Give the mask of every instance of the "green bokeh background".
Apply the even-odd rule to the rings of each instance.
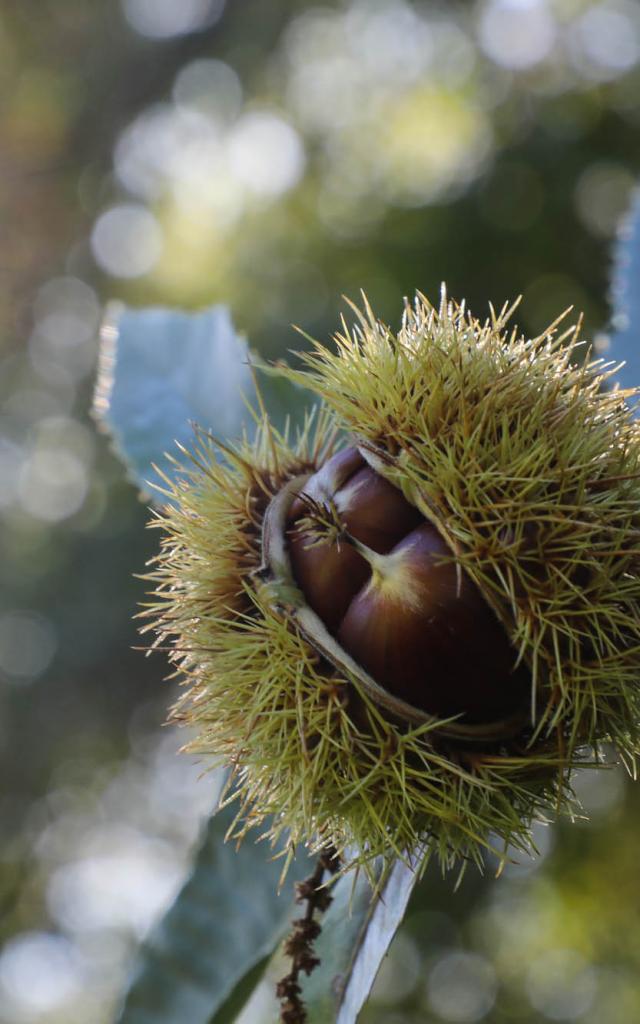
[[[104,1024],[111,1020],[136,945],[179,886],[200,821],[216,796],[198,767],[174,755],[182,738],[160,727],[174,691],[160,656],[145,660],[132,618],[145,590],[139,578],[156,538],[143,530],[147,512],[89,417],[101,307],[107,299],[194,307],[218,301],[229,302],[236,322],[265,357],[280,357],[303,344],[290,325],[329,340],[348,298],[364,289],[378,314],[397,325],[403,297],[419,289],[435,300],[442,281],[477,314],[522,294],[518,322],[535,334],[568,305],[585,314],[585,333],[605,355],[611,242],[640,166],[640,8],[630,0],[493,0],[465,3],[352,2],[155,0],[23,0],[0,12],[0,221],[3,240],[0,262],[0,560],[0,788],[0,1024]],[[631,1022],[640,1018],[640,889],[637,866],[639,796],[620,768],[576,780],[591,821],[538,830],[540,858],[508,868],[501,879],[469,873],[459,887],[430,873],[380,975],[365,1022]],[[270,1020],[268,982],[246,1012],[246,1021]]]

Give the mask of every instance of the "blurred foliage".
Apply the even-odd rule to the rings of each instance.
[[[168,482],[175,478],[183,457],[172,463],[165,454],[176,454],[176,444],[189,451],[194,445],[193,423],[228,444],[253,437],[261,408],[278,431],[301,429],[314,404],[313,396],[300,385],[290,382],[249,348],[244,337],[237,334],[226,306],[218,305],[195,312],[154,307],[109,309],[102,327],[100,355],[93,410],[100,427],[110,436],[114,450],[124,462],[129,478],[144,497],[162,503],[167,500]]]
[[[174,691],[158,683],[166,670],[161,659],[144,660],[131,618],[145,588],[133,577],[153,551],[153,537],[143,532],[146,512],[87,416],[95,365],[97,323],[105,299],[195,307],[229,301],[236,322],[263,357],[278,357],[305,344],[290,323],[324,340],[336,327],[343,294],[356,298],[363,287],[379,314],[397,323],[403,296],[419,288],[434,297],[442,280],[477,313],[521,293],[520,324],[535,333],[569,304],[585,312],[585,332],[605,351],[610,244],[640,166],[640,8],[631,0],[487,0],[465,3],[357,2],[170,0],[20,0],[0,12],[1,254],[0,264],[0,559],[0,756],[2,764],[0,886],[0,1024],[107,1024],[117,1003],[133,947],[178,889],[201,818],[213,804],[213,787],[175,750],[182,738],[158,729]],[[625,1024],[640,1017],[640,932],[636,918],[638,797],[616,770],[578,782],[595,822],[541,831],[548,855],[495,881],[468,874],[459,890],[429,874],[383,970],[366,1021],[577,1021]],[[247,1020],[270,1019],[267,981],[247,1010]]]
[[[191,1024],[219,1024],[234,1019],[264,972],[266,961],[288,930],[290,918],[295,911],[294,885],[312,873],[314,864],[301,850],[283,878],[283,862],[269,844],[259,842],[259,835],[250,834],[238,849],[235,843],[223,841],[238,811],[231,805],[213,816],[194,858],[194,868],[169,911],[144,944],[138,956],[132,982],[117,1018],[118,1024],[173,1024],[182,1020]]]
[[[636,284],[640,278],[640,194],[636,188],[633,203],[626,216],[621,222],[613,252],[613,263],[611,285],[611,298],[613,313],[609,342],[605,352],[618,362],[624,360],[624,366],[617,371],[616,378],[623,387],[635,387],[640,375],[640,293]]]

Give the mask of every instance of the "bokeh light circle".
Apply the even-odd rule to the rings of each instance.
[[[137,204],[122,204],[110,208],[99,216],[94,226],[91,237],[91,244],[94,257],[98,265],[106,272],[115,277],[126,278],[135,278],[150,272],[160,258],[163,245],[162,232],[156,217],[146,208]]]
[[[142,35],[156,39],[162,39],[196,32],[215,23],[220,17],[224,9],[225,0],[122,0],[122,7],[126,18],[133,29]]]

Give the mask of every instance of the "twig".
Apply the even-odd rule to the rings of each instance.
[[[277,983],[276,994],[281,1003],[280,1020],[282,1024],[304,1024],[307,1019],[306,1009],[302,999],[299,978],[301,971],[308,976],[321,962],[314,954],[313,945],[321,931],[321,925],[314,917],[315,912],[323,913],[328,909],[333,897],[322,884],[325,872],[333,875],[339,870],[340,857],[332,847],[320,854],[313,874],[303,881],[296,884],[296,902],[307,904],[304,915],[292,922],[292,931],[285,942],[284,953],[292,958],[292,970]]]

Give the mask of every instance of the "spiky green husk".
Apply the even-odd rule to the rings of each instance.
[[[189,688],[174,710],[174,718],[196,727],[197,737],[187,748],[233,767],[233,794],[240,799],[237,833],[254,824],[266,825],[273,839],[285,831],[293,845],[304,842],[314,849],[331,845],[367,867],[378,854],[391,859],[426,844],[426,854],[435,851],[446,866],[462,858],[480,861],[490,831],[507,845],[526,846],[530,819],[550,800],[565,800],[562,772],[566,765],[548,745],[541,745],[534,762],[526,749],[469,754],[443,749],[429,726],[411,727],[388,720],[366,696],[359,683],[328,666],[283,614],[275,610],[269,589],[255,572],[261,564],[260,524],[266,501],[291,477],[322,464],[331,446],[332,426],[326,417],[315,432],[309,428],[292,448],[264,422],[255,445],[244,445],[223,465],[214,442],[202,437],[171,491],[174,500],[151,522],[166,534],[150,577],[155,587],[155,600],[145,612],[157,633],[156,645],[166,647]]]
[[[526,341],[504,331],[505,315],[482,325],[445,302],[437,313],[420,298],[397,339],[369,314],[361,318],[359,330],[339,336],[337,354],[320,347],[306,357],[309,370],[290,374],[320,394],[329,409],[291,445],[263,421],[254,444],[246,442],[220,462],[218,446],[204,436],[169,492],[173,500],[154,520],[165,534],[152,574],[156,597],[146,613],[188,687],[173,716],[197,728],[197,737],[189,748],[232,766],[232,794],[240,800],[236,833],[254,824],[315,848],[333,846],[367,867],[378,854],[390,859],[422,846],[448,866],[461,859],[481,862],[488,842],[526,848],[531,821],[550,807],[570,807],[569,773],[584,747],[613,737],[624,755],[633,756],[637,746],[639,634],[638,530],[640,526],[639,435],[620,394],[600,392],[600,366],[571,368],[575,337]],[[392,719],[369,700],[359,682],[329,665],[302,636],[261,573],[261,523],[268,502],[290,478],[317,469],[332,451],[338,426],[361,437],[377,466],[442,531],[457,559],[482,590],[532,671],[535,698],[530,731],[505,745],[467,747],[444,740],[432,724],[416,727]]]

